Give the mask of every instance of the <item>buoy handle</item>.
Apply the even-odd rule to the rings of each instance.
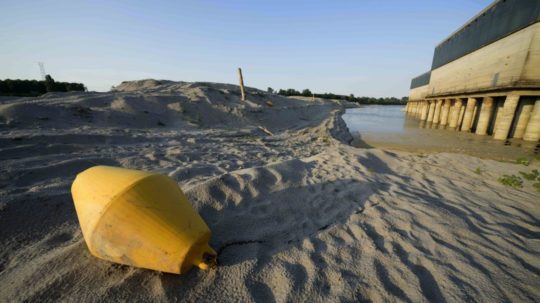
[[[213,269],[217,267],[217,257],[218,256],[205,253],[203,255],[203,259],[198,265],[199,268],[205,270],[211,268]]]
[[[200,269],[205,270],[209,269],[209,268],[213,269],[217,267],[217,254],[212,248],[208,247],[207,247],[205,251],[203,252],[201,260],[197,265]]]

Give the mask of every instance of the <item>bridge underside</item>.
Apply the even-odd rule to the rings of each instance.
[[[518,138],[528,141],[540,141],[540,22],[536,22],[498,40],[442,65],[437,66],[429,72],[413,79],[406,111],[422,121],[438,126],[468,132],[474,132],[479,135],[492,135],[496,139]]]

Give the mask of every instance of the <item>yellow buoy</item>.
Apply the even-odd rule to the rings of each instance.
[[[74,203],[84,238],[91,253],[96,257],[123,264],[178,274],[186,272],[194,266],[204,269],[216,265],[216,253],[208,244],[211,234],[209,228],[189,202],[174,180],[166,176],[147,172],[106,166],[95,166],[78,174],[71,188]]]

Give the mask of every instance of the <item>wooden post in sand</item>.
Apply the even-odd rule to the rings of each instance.
[[[239,78],[240,84],[241,96],[241,100],[244,101],[245,101],[246,97],[245,96],[245,90],[243,80],[242,72],[241,68],[238,68]]]

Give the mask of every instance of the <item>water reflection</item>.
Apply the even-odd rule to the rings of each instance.
[[[391,106],[371,105],[358,108],[347,109],[343,117],[350,131],[357,138],[353,144],[359,147],[375,147],[395,149],[416,152],[453,152],[464,153],[486,158],[506,160],[514,160],[519,157],[531,157],[538,153],[537,143],[514,139],[505,141],[495,140],[490,136],[478,136],[473,133],[461,132],[456,128],[425,121],[420,121],[416,115],[403,112],[404,106]]]

